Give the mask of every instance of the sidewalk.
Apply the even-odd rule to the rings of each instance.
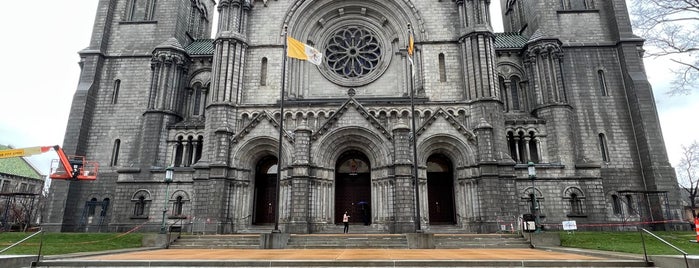
[[[154,250],[123,253],[77,258],[84,260],[245,260],[250,261],[267,260],[271,261],[280,260],[324,260],[328,261],[341,260],[601,260],[605,258],[577,254],[538,249],[283,249],[277,250],[237,249],[159,249]]]

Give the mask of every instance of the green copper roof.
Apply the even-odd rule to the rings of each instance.
[[[13,157],[11,158],[6,158],[0,159],[0,173],[34,179],[43,180],[43,176],[28,162],[22,157]],[[9,147],[4,145],[0,145],[0,150],[9,149]]]
[[[495,48],[522,48],[527,43],[528,39],[518,33],[514,32],[509,32],[505,33],[495,33]]]
[[[214,52],[213,39],[198,39],[193,42],[186,47],[185,50],[189,55],[213,55]]]

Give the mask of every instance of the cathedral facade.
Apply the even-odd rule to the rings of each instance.
[[[396,233],[421,231],[494,232],[517,227],[518,220],[534,215],[545,229],[560,229],[561,222],[575,220],[580,227],[643,221],[658,224],[680,218],[679,192],[674,170],[669,164],[652,93],[642,62],[643,40],[633,34],[625,0],[500,0],[505,33],[494,33],[491,24],[490,0],[172,0],[100,0],[90,45],[80,52],[82,72],[73,102],[64,142],[65,151],[101,163],[97,181],[52,181],[45,229],[57,231],[97,231],[156,230],[163,225],[182,225],[192,231],[208,233],[234,233],[264,231],[274,226],[287,233],[334,232],[347,211],[351,221],[373,232]],[[321,65],[285,57],[286,34],[323,52]],[[174,172],[172,182],[164,180],[167,168]],[[414,53],[408,54],[410,34],[414,39]]]

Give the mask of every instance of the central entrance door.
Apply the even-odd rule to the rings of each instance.
[[[454,183],[451,162],[443,155],[437,154],[429,157],[427,161],[427,182],[428,190],[429,218],[430,224],[455,224],[454,195]]]
[[[259,161],[256,168],[255,179],[254,200],[253,225],[275,223],[276,190],[277,172],[277,161],[276,157],[269,156]]]
[[[336,166],[335,183],[335,224],[341,224],[345,211],[349,213],[350,217],[349,221],[353,223],[362,223],[366,225],[371,224],[371,213],[370,209],[371,197],[371,178],[369,162],[367,157],[363,153],[353,150],[342,154],[338,161]]]

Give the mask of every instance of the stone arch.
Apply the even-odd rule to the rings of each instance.
[[[384,167],[392,164],[393,154],[391,150],[385,145],[391,143],[378,134],[368,129],[361,127],[342,127],[333,130],[327,133],[317,142],[317,146],[314,148],[317,153],[312,155],[318,155],[312,160],[317,166],[334,169],[336,162],[342,153],[349,150],[355,150],[365,154],[371,164],[372,168]]]
[[[434,154],[442,154],[448,157],[452,162],[455,168],[473,165],[476,163],[477,154],[473,148],[462,140],[451,135],[443,134],[437,134],[424,138],[418,145],[418,162],[420,166],[425,166],[428,157]]]
[[[270,156],[278,157],[278,141],[275,139],[270,137],[260,136],[246,141],[239,145],[238,147],[232,155],[231,161],[232,165],[246,169],[252,169],[263,157]],[[283,159],[282,162],[283,166],[287,166],[291,163],[293,154],[293,146],[287,142],[284,143],[282,155]]]
[[[196,71],[192,74],[190,75],[189,82],[189,87],[194,87],[194,85],[198,83],[201,84],[202,89],[203,88],[207,88],[211,81],[211,77],[210,68],[204,68]]]
[[[283,24],[288,25],[290,29],[300,28],[305,30],[298,32],[300,38],[307,37],[318,28],[323,26],[323,21],[320,17],[331,11],[341,12],[337,9],[349,6],[355,6],[368,7],[376,10],[383,15],[383,23],[393,23],[400,33],[407,33],[407,25],[410,23],[416,29],[415,34],[415,39],[420,40],[427,34],[423,19],[417,8],[411,0],[393,1],[382,1],[378,0],[362,1],[358,0],[342,1],[335,1],[325,0],[321,1],[305,0],[296,0],[286,14],[284,20]],[[395,37],[400,39],[402,43],[407,44],[407,35],[401,34]],[[314,27],[306,27],[309,25],[314,25]]]

